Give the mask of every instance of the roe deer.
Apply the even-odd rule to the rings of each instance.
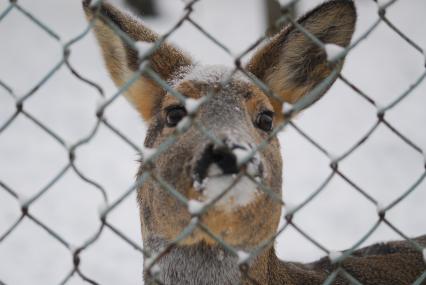
[[[276,125],[286,119],[282,114],[282,102],[269,96],[239,71],[235,72],[224,67],[201,66],[193,62],[189,56],[167,43],[162,43],[149,57],[149,67],[175,90],[192,101],[209,96],[194,113],[149,75],[144,73],[131,84],[125,95],[149,125],[144,145],[148,148],[156,148],[174,134],[178,134],[175,141],[150,164],[140,163],[139,178],[149,169],[150,176],[137,191],[144,248],[152,252],[158,252],[176,239],[191,222],[193,216],[187,206],[161,187],[157,178],[160,177],[186,199],[203,203],[215,198],[238,174],[239,181],[232,184],[228,192],[197,218],[212,232],[227,244],[243,252],[250,252],[276,234],[283,206],[265,192],[259,190],[255,181],[260,181],[277,197],[282,198],[282,161],[278,139],[274,134],[266,146],[258,151],[247,163],[240,167],[238,153],[247,153],[269,136]],[[203,229],[197,228],[158,259],[155,280],[151,272],[144,272],[145,284],[184,284],[321,284],[337,266],[326,257],[314,263],[304,264],[280,261],[271,243],[247,262],[246,271],[240,269],[237,256],[227,250]],[[332,70],[327,61],[325,52],[291,24],[276,35],[257,51],[245,68],[246,72],[260,79],[284,102],[295,103],[331,74]],[[140,66],[137,49],[115,33],[117,27],[134,41],[152,43],[160,38],[141,23],[107,3],[92,5],[86,0],[83,5],[88,19],[94,21],[94,31],[101,48],[109,72],[117,86],[123,85]],[[411,284],[425,271],[426,267],[421,253],[408,241],[379,244],[357,250],[338,264],[362,284]],[[354,30],[356,14],[354,3],[348,0],[335,0],[324,3],[297,21],[302,27],[323,42],[348,47]],[[175,128],[190,113],[194,123],[181,132]],[[348,284],[349,280],[339,273],[332,284]],[[421,247],[426,247],[426,236],[414,239]],[[216,140],[207,137],[195,123],[203,126]],[[339,71],[344,63],[341,59],[333,68]],[[247,173],[256,178],[250,180]],[[240,168],[245,175],[239,176]]]

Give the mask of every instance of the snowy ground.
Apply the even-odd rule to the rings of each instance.
[[[349,54],[343,74],[362,90],[382,105],[386,105],[405,91],[424,71],[424,57],[382,23],[369,37]],[[411,186],[424,170],[424,158],[386,128],[381,125],[367,142],[340,164],[341,171],[385,206]],[[24,116],[20,116],[0,136],[0,181],[8,185],[23,197],[29,197],[42,189],[67,163],[67,153],[59,144]],[[376,208],[340,178],[335,177],[323,192],[294,218],[299,226],[329,250],[349,248],[364,235],[377,219]],[[19,95],[25,94],[62,58],[61,45],[17,11],[12,11],[0,24],[0,79],[8,84]],[[0,243],[0,284],[57,284],[72,267],[71,254],[31,220],[25,219],[7,239]],[[88,134],[96,121],[95,111],[99,96],[97,91],[73,77],[67,68],[63,67],[23,105],[26,110],[71,144]],[[337,82],[326,97],[296,119],[296,124],[322,146],[335,155],[342,154],[367,132],[376,121],[376,110],[342,82]],[[30,212],[73,244],[80,245],[97,230],[99,223],[99,208],[103,200],[98,190],[83,181],[73,171],[69,171],[30,208]],[[83,173],[104,187],[112,202],[132,184],[137,165],[135,152],[107,128],[102,127],[90,143],[78,149],[76,163]],[[263,7],[260,0],[202,0],[196,7],[194,19],[235,53],[241,52],[264,31]],[[300,203],[321,184],[330,172],[329,159],[323,155],[293,129],[289,128],[280,135],[284,159],[284,187],[285,201],[291,204]],[[106,228],[97,242],[82,255],[81,269],[86,275],[102,284],[141,284],[142,256]],[[83,31],[87,26],[78,0],[46,1],[19,0],[20,4],[53,29],[65,42]],[[413,93],[385,115],[387,120],[398,130],[419,146],[426,148],[426,86],[423,82]],[[426,183],[422,183],[412,194],[388,213],[388,218],[409,237],[426,233],[425,205],[426,201]],[[92,34],[72,46],[71,64],[82,74],[100,84],[110,97],[116,90],[106,73]],[[388,10],[390,20],[421,47],[426,47],[424,10],[426,2],[419,0],[401,0]],[[233,60],[190,25],[186,24],[171,37],[173,41],[204,63],[231,65]],[[139,145],[143,142],[145,126],[123,98],[119,98],[105,113],[109,121]],[[324,254],[291,228],[281,235],[277,243],[279,254],[282,258],[303,261],[313,260]],[[107,219],[137,244],[141,244],[137,206],[133,195],[120,204]],[[183,2],[162,0],[157,2],[162,12],[162,18],[145,20],[147,24],[159,32],[166,32],[182,14]],[[20,216],[19,203],[0,188],[0,235]],[[357,4],[360,18],[355,38],[359,37],[377,18],[377,6],[373,1],[359,0]],[[12,115],[15,109],[14,102],[4,89],[0,89],[0,126]],[[400,237],[383,224],[366,243]],[[321,1],[301,0],[301,10],[305,11]],[[0,0],[0,13],[7,7],[8,1]],[[67,284],[83,284],[82,279],[74,278]]]

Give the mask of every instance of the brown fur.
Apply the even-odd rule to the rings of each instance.
[[[268,85],[274,93],[278,94],[284,101],[293,104],[305,94],[315,87],[316,84],[327,77],[333,69],[327,64],[325,52],[310,39],[300,31],[296,29],[294,25],[290,25],[284,29],[270,40],[265,46],[259,49],[247,66],[247,69]],[[350,1],[329,1],[315,9],[297,21],[301,25],[309,32],[324,43],[332,43],[344,47],[348,46],[353,33],[353,29],[356,19],[354,4]],[[274,101],[273,104],[278,113],[280,114],[282,102]],[[341,69],[343,62],[341,61],[333,68]]]
[[[227,243],[237,247],[246,248],[254,248],[254,247],[270,237],[270,233],[278,226],[278,219],[274,222],[268,223],[266,227],[261,227],[260,224],[265,222],[263,220],[257,218],[259,211],[262,207],[268,206],[267,200],[259,198],[254,201],[252,205],[240,209],[234,212],[230,213],[213,208],[202,215],[201,222],[208,227],[209,230],[226,241]],[[216,243],[211,237],[200,229],[196,229],[188,238],[184,240],[182,244],[187,245],[191,245],[199,242],[204,241],[212,245]],[[252,223],[241,224],[241,220],[250,220]],[[276,213],[280,207],[277,203],[274,208]],[[257,229],[255,234],[250,234],[254,229]]]
[[[401,241],[373,245],[358,250],[340,264],[343,269],[362,284],[369,285],[406,285],[413,284],[420,275],[426,271],[426,263],[422,260],[422,256],[409,242]],[[303,264],[278,261],[273,250],[270,250],[268,267],[274,269],[270,276],[269,280],[259,284],[267,284],[315,285],[322,284],[329,274],[339,266],[335,264],[331,264],[328,258],[324,258],[314,263],[308,264]],[[333,284],[339,285],[346,284],[352,284],[340,273]],[[426,247],[426,235],[413,240],[423,247]],[[426,284],[426,280],[421,283],[419,284]]]
[[[107,68],[112,78],[117,85],[120,86],[126,83],[134,72],[138,70],[139,62],[137,52],[122,39],[110,28],[110,24],[112,23],[128,35],[133,41],[154,42],[160,39],[158,35],[145,27],[132,17],[123,13],[108,3],[104,3],[98,8],[91,8],[88,1],[84,1],[84,8],[87,18],[95,21],[94,28],[95,34],[100,44],[105,60]],[[131,86],[125,95],[134,105],[141,114],[145,120],[149,120],[158,106],[159,100],[159,93],[164,93],[164,90],[150,78],[142,75],[141,79]],[[191,59],[178,49],[164,42],[151,56],[150,59],[150,67],[165,80],[170,79],[173,74],[183,67],[191,64]]]
[[[184,80],[184,75],[195,68],[186,55],[165,42],[149,59],[153,70],[166,81],[173,82],[175,90],[187,97],[196,99],[213,93],[210,101],[202,105],[195,116],[197,121],[214,136],[219,139],[232,139],[236,142],[247,142],[257,145],[269,136],[254,125],[256,118],[263,110],[275,111],[275,121],[280,120],[282,102],[270,99],[255,85],[235,77],[224,87],[217,77],[206,81]],[[420,253],[407,242],[395,242],[371,246],[358,250],[340,264],[332,264],[327,257],[309,265],[282,261],[277,258],[272,244],[257,255],[248,269],[247,275],[241,275],[241,284],[253,284],[249,279],[255,280],[259,284],[270,284],[309,285],[320,284],[339,266],[363,284],[374,285],[410,284],[426,269]],[[142,235],[146,249],[154,249],[152,240],[174,241],[192,219],[187,207],[159,185],[159,177],[187,199],[202,200],[202,195],[194,189],[191,174],[196,164],[211,142],[204,134],[194,127],[190,127],[186,132],[178,136],[176,142],[172,144],[150,164],[141,163],[138,178],[148,171],[151,175],[138,191]],[[343,61],[332,67],[326,62],[324,51],[313,43],[294,27],[289,25],[257,52],[247,67],[248,71],[262,80],[285,102],[294,103],[330,74],[332,68],[342,69]],[[227,212],[215,204],[198,218],[213,233],[229,245],[241,250],[250,251],[276,234],[281,214],[281,204],[262,191],[248,204]],[[112,22],[133,40],[153,42],[160,38],[137,21],[106,3],[101,4],[99,10],[90,8],[85,0],[85,9],[88,19],[95,21],[94,30],[112,78],[118,86],[123,85],[138,68],[139,62],[135,50],[113,32],[107,23]],[[181,105],[180,101],[164,90],[150,78],[143,74],[128,90],[126,96],[149,124],[145,146],[156,148],[177,132],[174,128],[166,126],[166,107],[174,105]],[[300,19],[298,23],[323,42],[348,46],[353,33],[356,15],[352,0],[335,0],[327,2]],[[262,183],[279,199],[282,195],[282,162],[279,141],[273,136],[266,147],[257,153],[263,167]],[[177,255],[185,262],[178,250],[197,249],[204,259],[203,252],[219,247],[217,242],[202,229],[198,228],[177,245]],[[175,272],[173,267],[168,269],[168,284],[193,284],[198,276],[185,276],[185,271]],[[236,278],[231,272],[215,271],[220,269],[207,267],[207,271],[205,284],[229,284],[229,279],[216,282],[217,275]],[[350,284],[340,272],[333,284]],[[415,241],[422,246],[426,246],[426,235]],[[146,284],[151,284],[155,282],[145,275]]]

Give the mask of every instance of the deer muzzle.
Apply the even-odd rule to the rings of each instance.
[[[258,183],[262,183],[263,175],[263,165],[259,154],[255,152],[251,144],[247,143],[236,143],[228,139],[224,139],[222,144],[207,144],[195,159],[192,174],[194,189],[200,193],[204,202],[215,202],[215,207],[231,211],[250,204],[260,194],[258,188]]]

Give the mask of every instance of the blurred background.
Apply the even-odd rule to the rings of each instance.
[[[79,0],[18,0],[19,4],[59,35],[59,43],[15,8],[0,21],[0,81],[6,83],[18,97],[27,94],[62,58],[62,44],[83,32],[87,25]],[[372,33],[349,53],[342,74],[381,106],[390,103],[408,89],[425,71],[425,58],[384,23],[380,23]],[[425,158],[382,124],[364,143],[338,166],[344,174],[383,205],[388,205],[414,184],[424,172]],[[27,117],[20,115],[0,135],[0,182],[14,190],[22,200],[33,196],[49,183],[68,162],[68,152]],[[377,220],[377,208],[339,176],[334,176],[324,191],[295,216],[295,223],[329,250],[340,250],[350,247],[363,237]],[[66,66],[61,66],[24,104],[24,109],[71,145],[90,133],[97,120],[95,114],[100,98],[97,90],[74,77]],[[26,218],[0,244],[0,284],[58,284],[72,268],[72,256],[68,250],[33,221]],[[295,120],[295,124],[328,151],[337,156],[351,148],[377,122],[376,109],[339,79],[325,97]],[[30,207],[30,213],[76,246],[81,245],[99,229],[99,211],[103,204],[101,193],[70,170]],[[268,30],[268,23],[277,16],[277,4],[259,0],[201,0],[194,7],[193,19],[235,54],[239,54]],[[116,200],[132,185],[137,169],[137,153],[107,127],[101,126],[94,139],[77,150],[75,163],[79,170],[106,190],[110,202]],[[300,203],[319,187],[331,172],[330,160],[292,128],[288,128],[279,134],[284,160],[284,202],[293,205]],[[84,274],[102,284],[142,284],[142,256],[109,229],[104,229],[98,240],[82,253],[80,267]],[[386,119],[400,132],[426,151],[426,86],[423,81],[412,93],[386,114]],[[92,32],[71,46],[70,62],[80,74],[102,86],[108,98],[117,90],[108,76]],[[426,233],[426,183],[422,182],[419,187],[387,214],[388,219],[405,234],[411,237]],[[421,47],[426,48],[426,2],[422,0],[400,0],[387,9],[386,15],[395,26]],[[188,23],[184,23],[169,39],[202,63],[232,65],[234,59]],[[138,145],[143,143],[146,125],[123,98],[118,98],[106,111],[105,116],[111,124]],[[153,0],[142,17],[145,24],[161,34],[168,31],[184,13],[184,2],[177,0]],[[277,252],[282,259],[308,262],[319,258],[324,253],[290,227],[277,240]],[[141,241],[138,210],[134,193],[123,201],[108,217],[108,221],[123,232],[133,242],[142,246]],[[0,187],[0,236],[21,216],[20,203]],[[355,0],[358,9],[359,19],[354,39],[358,39],[379,18],[377,2],[370,0]],[[0,86],[0,127],[15,113],[15,101],[6,89]],[[381,225],[364,244],[402,238],[385,225]],[[293,12],[299,16],[322,1],[300,0]],[[138,1],[113,0],[115,4],[136,14],[141,10]],[[8,7],[10,1],[0,0],[0,14]],[[75,275],[67,284],[84,284],[81,279]]]

